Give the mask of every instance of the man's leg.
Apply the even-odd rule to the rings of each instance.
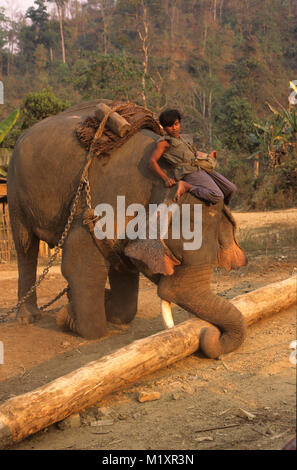
[[[221,190],[223,192],[224,196],[224,200],[225,204],[229,204],[231,200],[235,193],[236,193],[237,189],[236,185],[234,184],[225,177],[219,173],[213,170],[209,175]]]
[[[224,198],[224,194],[207,172],[201,169],[201,170],[192,173],[187,175],[183,178],[185,182],[192,186],[190,192],[197,197],[207,202],[211,202],[213,204],[217,203]]]

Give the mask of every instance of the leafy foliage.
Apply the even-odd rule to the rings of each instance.
[[[10,156],[11,158],[12,151],[11,149],[1,148],[0,149],[0,176],[4,177],[5,179],[7,176],[8,167]]]
[[[297,202],[297,194],[296,192],[297,184],[297,113],[296,108],[278,111],[269,105],[273,115],[263,123],[254,123],[256,132],[250,136],[258,147],[256,152],[261,158],[262,172],[255,192],[251,200],[252,206],[260,209],[281,208],[296,204]]]
[[[253,117],[251,106],[247,99],[243,97],[233,93],[233,88],[225,92],[222,97],[216,113],[215,119],[217,130],[221,137],[223,144],[228,148],[236,151],[243,150],[247,151],[251,150],[252,144],[248,137],[252,130]]]
[[[46,87],[40,92],[32,92],[27,95],[24,100],[21,108],[22,114],[22,129],[25,129],[31,126],[35,123],[49,116],[57,114],[65,109],[69,106],[69,102],[64,102],[59,99],[54,95],[53,91],[50,87]]]
[[[255,134],[251,133],[250,138],[254,143],[258,145],[257,153],[267,160],[272,168],[275,168],[286,163],[287,155],[292,153],[292,149],[296,151],[297,133],[297,114],[296,109],[277,111],[269,105],[270,108],[273,113],[272,117],[263,123],[254,123],[255,129]]]
[[[61,111],[68,100],[72,104],[87,99],[99,97],[132,100],[141,104],[146,103],[156,114],[168,107],[180,108],[183,116],[183,130],[193,135],[201,150],[217,149],[222,172],[232,178],[240,188],[242,200],[250,194],[253,177],[253,160],[247,158],[256,151],[261,153],[260,170],[275,176],[286,164],[290,169],[289,158],[292,139],[296,130],[296,114],[285,109],[289,95],[288,82],[296,79],[297,61],[296,47],[297,2],[290,0],[178,0],[172,1],[142,0],[35,0],[34,6],[29,8],[23,17],[8,17],[6,12],[0,8],[0,76],[4,83],[5,99],[4,109],[7,115],[12,109],[20,106],[26,96],[30,93],[27,103],[23,104],[19,121],[2,143],[12,148],[17,137],[25,128],[48,115]],[[271,118],[265,102],[275,98],[284,108]],[[47,99],[42,90],[49,86],[55,93],[55,99]],[[269,167],[273,153],[278,166]],[[43,95],[37,99],[31,95],[32,90]],[[63,104],[57,104],[58,97]]]
[[[5,137],[9,132],[15,124],[19,117],[20,112],[19,109],[16,109],[8,116],[3,120],[0,123],[0,144],[1,144]]]
[[[141,72],[139,62],[134,57],[125,54],[119,55],[110,54],[106,55],[95,53],[88,53],[81,60],[77,61],[73,77],[73,81],[74,87],[80,91],[84,98],[108,97],[111,99],[124,99],[137,101],[141,89],[140,80]]]
[[[39,92],[30,92],[24,99],[20,109],[20,116],[17,127],[16,125],[5,139],[2,144],[7,148],[13,148],[18,138],[23,132],[23,131],[37,122],[52,115],[55,115],[69,107],[69,102],[64,102],[56,97],[50,87],[48,87]]]

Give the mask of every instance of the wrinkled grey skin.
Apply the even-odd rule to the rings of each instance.
[[[166,245],[181,263],[173,267],[171,275],[160,274],[157,268],[133,257],[133,247],[129,250],[129,241],[125,248],[130,257],[126,262],[135,269],[116,271],[113,266],[109,266],[96,245],[86,225],[82,225],[82,215],[85,204],[84,197],[64,245],[62,259],[62,272],[70,287],[69,302],[67,310],[72,319],[70,327],[84,338],[97,338],[106,334],[106,320],[121,323],[131,322],[136,315],[137,307],[139,272],[143,273],[158,285],[158,294],[160,298],[177,304],[202,319],[210,322],[213,326],[203,331],[200,340],[200,347],[208,357],[215,357],[233,350],[241,344],[245,336],[245,322],[240,312],[230,303],[210,292],[210,277],[217,258],[218,240],[221,236],[225,247],[234,245],[233,232],[230,223],[223,214],[222,203],[212,206],[203,205],[203,241],[201,249],[194,251],[183,251],[183,240],[166,240]],[[45,119],[28,130],[19,139],[10,162],[8,177],[8,198],[12,230],[17,252],[19,273],[18,296],[22,297],[35,281],[39,240],[44,240],[52,247],[56,245],[64,229],[69,213],[69,209],[81,176],[87,153],[80,144],[74,132],[75,126],[86,117],[93,114],[95,106],[100,99],[75,106],[57,116]],[[147,130],[137,134],[107,159],[93,161],[89,174],[93,207],[100,203],[107,202],[115,207],[117,195],[126,196],[126,205],[136,202],[147,206],[149,202],[162,202],[165,194],[163,184],[148,167],[148,162],[158,136]],[[36,293],[32,295],[20,309],[19,319],[26,322],[39,320],[40,314],[36,302]],[[149,240],[144,245],[146,252],[153,251],[152,256],[165,257],[162,248],[150,247]],[[198,199],[188,193],[182,197],[181,203],[202,204]],[[110,292],[104,288],[108,277],[110,284]],[[169,197],[175,196],[175,187],[169,190]],[[164,165],[169,175],[171,170]]]

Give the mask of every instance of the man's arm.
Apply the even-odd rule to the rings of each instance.
[[[170,187],[176,184],[176,181],[173,179],[168,177],[166,173],[161,169],[158,163],[158,161],[166,150],[170,147],[170,144],[165,140],[158,143],[149,161],[149,165],[152,170],[164,181],[166,187]]]

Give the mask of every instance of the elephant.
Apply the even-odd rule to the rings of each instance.
[[[228,301],[211,292],[210,283],[212,272],[217,265],[229,270],[246,264],[248,260],[236,241],[234,218],[221,201],[214,205],[205,203],[190,193],[185,193],[178,204],[188,204],[192,209],[198,204],[202,209],[202,244],[199,249],[185,250],[183,235],[178,239],[171,237],[169,228],[167,239],[121,240],[117,244],[117,254],[123,262],[117,267],[112,260],[108,260],[96,242],[83,218],[86,207],[85,197],[81,197],[77,211],[64,243],[62,252],[61,271],[69,286],[68,303],[57,313],[57,322],[61,328],[68,329],[85,338],[92,339],[104,336],[107,330],[107,322],[126,324],[133,320],[137,312],[139,277],[141,273],[156,284],[158,296],[169,306],[174,303],[212,325],[202,330],[199,340],[199,347],[207,357],[216,358],[239,347],[246,337],[246,323],[240,311]],[[86,160],[87,150],[83,148],[74,131],[78,124],[93,114],[98,103],[111,101],[98,99],[73,106],[60,114],[44,119],[24,132],[17,142],[8,168],[8,200],[12,233],[17,253],[18,267],[18,296],[20,300],[35,282],[40,239],[46,242],[52,248],[57,245],[68,218],[72,201],[78,187]],[[148,162],[159,135],[148,129],[141,129],[108,157],[93,160],[89,169],[90,194],[93,207],[105,203],[116,209],[117,195],[125,196],[126,205],[137,203],[146,207],[150,204],[174,199],[175,187],[167,189],[149,167]],[[18,320],[26,323],[37,321],[41,315],[37,305],[37,293],[33,292],[19,308]],[[173,170],[165,160],[162,164],[169,176]],[[108,279],[111,288],[105,288]]]

